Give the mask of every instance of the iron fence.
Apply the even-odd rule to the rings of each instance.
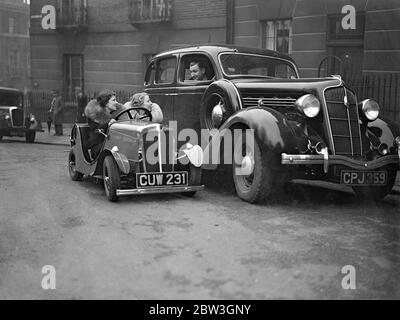
[[[400,124],[400,73],[394,74],[372,74],[360,76],[353,76],[346,79],[346,83],[355,90],[359,101],[369,98],[377,101],[381,108],[382,115],[387,118],[394,120]],[[28,108],[42,121],[47,121],[48,113],[52,99],[52,93],[49,91],[33,91],[28,94]],[[64,99],[64,123],[74,123],[77,115],[77,100],[75,96],[70,99]],[[120,90],[115,92],[117,100],[122,103],[129,101],[133,93],[126,91]],[[87,94],[88,100],[96,97],[99,92],[92,92]]]

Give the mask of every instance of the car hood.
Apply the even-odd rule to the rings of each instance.
[[[160,127],[160,124],[155,123],[151,123],[139,121],[131,120],[122,120],[124,121],[119,121],[111,125],[110,130],[119,132],[124,133],[130,133],[128,132],[134,133],[141,132],[147,130],[156,129]]]
[[[340,85],[341,81],[335,78],[311,78],[289,79],[251,79],[242,78],[231,80],[239,90],[244,93],[268,92],[272,93],[272,92],[276,93],[283,92],[287,93],[290,92],[294,92],[311,93],[322,90],[327,87]]]

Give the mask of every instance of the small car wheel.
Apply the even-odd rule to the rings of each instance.
[[[114,159],[111,155],[105,157],[103,164],[103,177],[105,192],[107,197],[110,201],[114,202],[118,201],[117,190],[120,189],[120,174],[118,166]]]
[[[283,188],[285,182],[284,175],[280,175],[277,158],[271,151],[262,151],[255,139],[253,144],[246,142],[246,136],[243,132],[241,144],[239,140],[234,144],[233,157],[233,167],[232,174],[237,195],[243,200],[252,203],[260,203],[273,200]]]
[[[82,181],[83,177],[83,174],[77,171],[76,170],[76,160],[74,152],[71,150],[69,154],[68,163],[69,172],[70,176],[73,181]]]
[[[26,134],[26,142],[29,143],[34,143],[36,135],[36,132],[34,131],[28,131]]]
[[[2,140],[3,136],[1,134],[0,137],[0,143]]]
[[[397,170],[388,170],[387,184],[386,186],[374,187],[369,186],[361,187],[355,187],[353,186],[352,188],[356,196],[356,197],[367,200],[367,199],[371,200],[371,199],[375,201],[383,199],[386,195],[390,193],[392,189],[396,179]]]
[[[189,173],[188,171],[189,178],[188,185],[191,186],[196,186],[201,185],[202,179],[202,171],[201,167],[197,167],[191,164],[189,166]],[[185,192],[182,194],[188,197],[193,197],[196,193],[196,191],[191,191],[189,192]]]

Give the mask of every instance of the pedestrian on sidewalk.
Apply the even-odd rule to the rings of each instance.
[[[53,114],[53,121],[55,128],[55,136],[62,136],[63,134],[63,127],[62,123],[63,119],[63,107],[62,98],[58,90],[54,90],[53,93],[53,99],[51,103],[51,107],[50,110]]]

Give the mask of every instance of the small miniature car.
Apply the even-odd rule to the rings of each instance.
[[[35,139],[37,131],[43,132],[40,120],[39,120],[32,114],[26,114],[24,110],[24,96],[22,91],[12,88],[0,87],[0,142],[4,136],[13,136],[26,137],[26,142],[33,143]]]
[[[69,174],[72,180],[81,181],[84,175],[98,178],[103,180],[105,192],[108,199],[113,202],[117,201],[120,196],[143,194],[168,193],[182,193],[188,196],[192,196],[198,191],[205,188],[201,183],[202,173],[201,169],[203,152],[200,146],[187,144],[178,151],[173,148],[177,146],[176,140],[171,128],[158,123],[153,123],[151,113],[145,108],[136,107],[123,110],[115,117],[116,122],[109,124],[107,131],[97,130],[97,134],[103,135],[104,139],[101,149],[95,159],[91,159],[90,151],[87,146],[91,128],[86,124],[75,124],[71,132],[71,148],[68,159]]]

